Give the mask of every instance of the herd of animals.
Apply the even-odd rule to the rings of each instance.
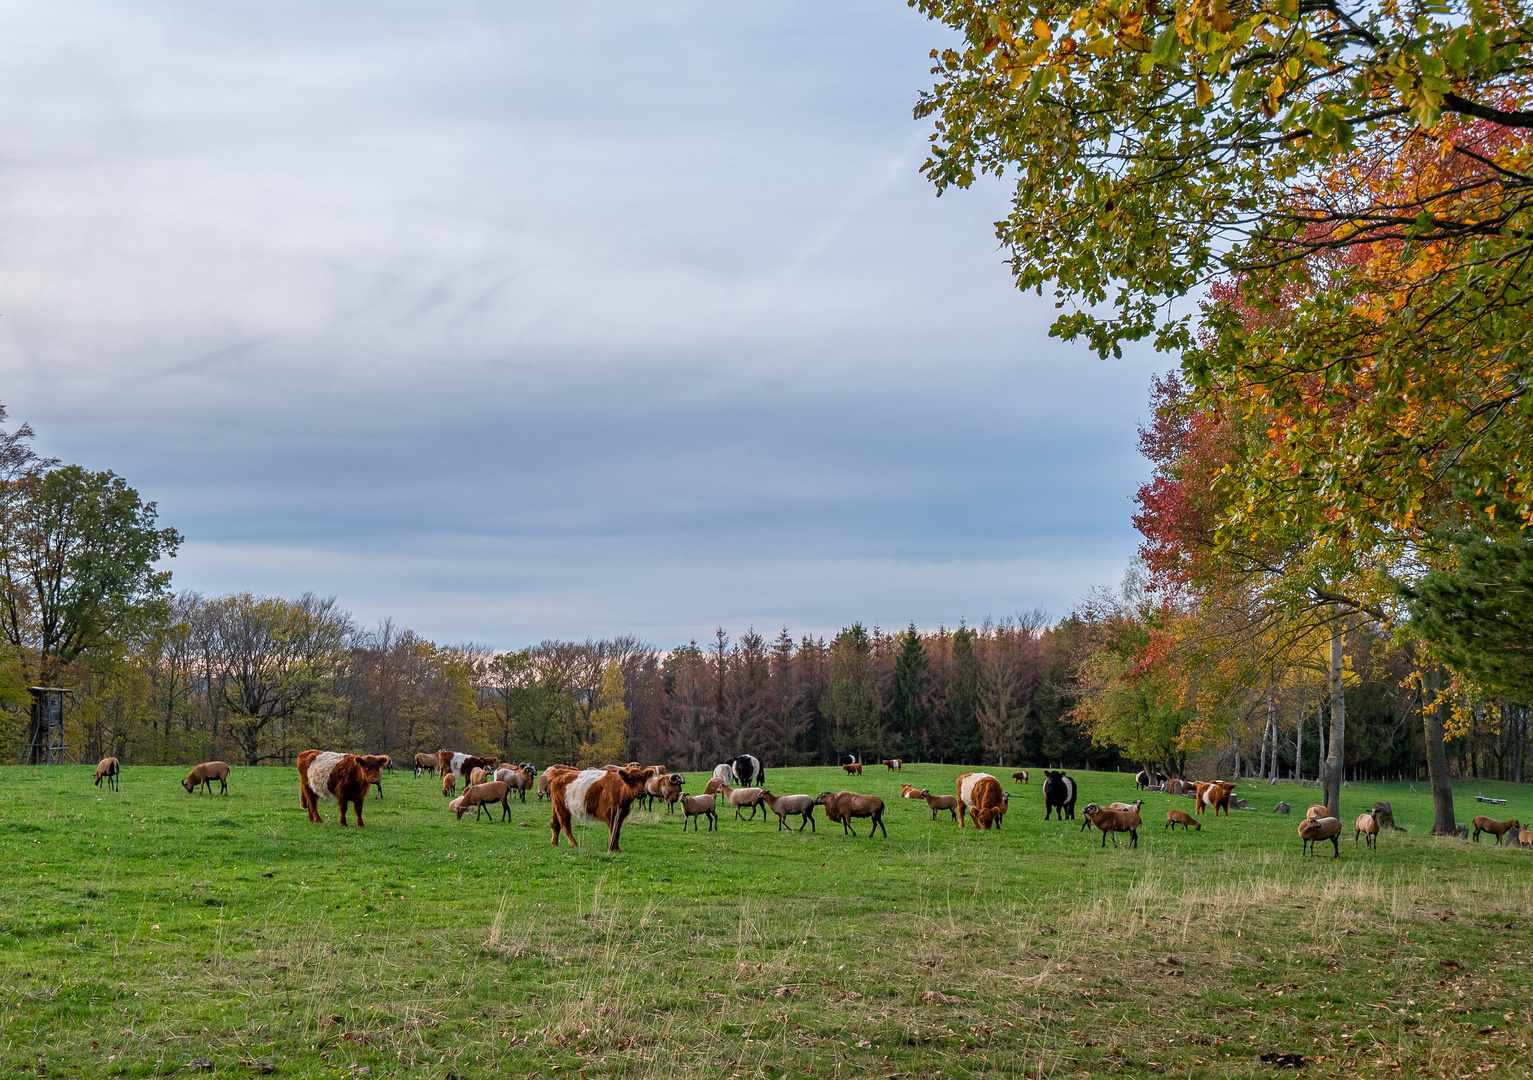
[[[790,816],[801,819],[797,831],[815,830],[815,808],[854,837],[853,819],[869,819],[869,837],[879,831],[887,839],[882,798],[850,791],[775,796],[767,787],[761,760],[747,753],[716,766],[701,795],[685,794],[683,774],[636,762],[583,769],[556,763],[539,773],[531,763],[503,764],[496,758],[443,750],[414,755],[415,778],[432,771],[440,777],[449,809],[460,819],[471,808],[477,819],[493,820],[493,806],[502,806],[501,821],[510,819],[513,792],[525,803],[528,790],[552,805],[552,843],[557,847],[561,833],[576,847],[571,823],[608,825],[608,851],[618,852],[621,828],[635,804],[665,803],[670,814],[681,804],[684,829],[717,828],[721,797],[744,821],[777,816],[781,832]],[[301,803],[311,822],[321,823],[320,803],[335,800],[344,826],[349,809],[354,809],[357,826],[364,826],[363,805],[370,788],[382,795],[382,771],[394,768],[390,755],[358,755],[310,749],[297,756]],[[925,801],[935,822],[943,810],[962,827],[1000,828],[1011,797],[992,774],[975,771],[958,776],[955,795],[939,795],[904,783],[900,797]],[[1144,771],[1136,775],[1136,788],[1193,798],[1195,814],[1229,812],[1236,783],[1224,781],[1197,782],[1171,779],[1157,783]],[[1130,847],[1137,847],[1143,799],[1082,807],[1082,831],[1095,826],[1101,833],[1103,847],[1119,833],[1128,833]],[[1323,805],[1312,805],[1297,828],[1305,854],[1329,840],[1338,859],[1342,821]],[[1078,785],[1065,771],[1045,770],[1042,788],[1046,819],[1074,820]],[[1475,816],[1473,838],[1477,843],[1482,833],[1533,848],[1533,825]],[[181,783],[188,794],[200,789],[211,796],[214,781],[226,796],[230,766],[220,760],[198,764]],[[1355,821],[1354,842],[1376,846],[1382,825],[1374,813],[1363,813]],[[119,791],[121,765],[116,756],[100,761],[93,783]],[[1203,823],[1180,809],[1169,809],[1164,827],[1201,830]],[[862,774],[863,764],[855,754],[840,755],[838,765],[849,776]],[[880,761],[889,771],[903,771],[901,758]],[[1019,769],[1011,778],[1026,785],[1031,774]]]

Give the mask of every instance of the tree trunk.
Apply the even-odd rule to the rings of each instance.
[[[1431,708],[1423,707],[1424,732],[1433,800],[1434,818],[1432,835],[1451,836],[1457,832],[1452,790],[1449,778],[1444,736],[1448,706],[1446,696],[1441,694],[1442,669],[1439,665],[1433,672],[1431,683],[1435,700]]]
[[[1345,703],[1343,673],[1343,649],[1345,622],[1338,617],[1331,624],[1329,686],[1331,698],[1331,726],[1327,752],[1322,773],[1323,800],[1333,817],[1340,817],[1340,791],[1343,777],[1345,746]]]
[[[1305,709],[1301,708],[1298,712],[1296,724],[1295,749],[1295,760],[1293,774],[1293,778],[1296,782],[1302,780],[1302,737]]]

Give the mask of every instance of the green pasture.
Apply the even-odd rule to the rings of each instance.
[[[1314,787],[1241,785],[1256,810],[1206,820],[1202,832],[1166,834],[1163,811],[1192,801],[1150,794],[1137,851],[1043,817],[1040,773],[1025,787],[997,768],[1012,802],[1001,831],[966,830],[897,795],[902,781],[951,793],[959,767],[914,765],[848,779],[832,768],[767,771],[774,793],[853,789],[886,797],[889,838],[847,837],[820,816],[817,833],[778,832],[776,820],[736,821],[726,810],[719,833],[683,834],[681,814],[635,812],[617,856],[604,852],[605,830],[577,829],[582,847],[550,847],[547,805],[515,803],[512,823],[454,820],[435,780],[394,772],[367,805],[365,830],[306,822],[293,769],[234,768],[228,797],[185,794],[178,769],[126,768],[117,795],[91,787],[91,768],[0,768],[0,1066],[6,1075],[382,1077],[1058,1077],[1166,1074],[1206,1078],[1282,1075],[1263,1055],[1303,1054],[1305,1077],[1527,1075],[1533,1003],[1527,941],[1533,854],[1429,836],[1430,801],[1424,785],[1352,785],[1342,793],[1345,819],[1386,798],[1406,831],[1385,834],[1376,853],[1344,841],[1341,859],[1302,857],[1295,828]],[[1457,815],[1533,816],[1533,798],[1516,785],[1461,783]],[[1080,772],[1080,804],[1134,798],[1129,775]],[[1509,799],[1505,808],[1474,804],[1475,792]],[[1269,812],[1280,798],[1298,810],[1287,818]]]

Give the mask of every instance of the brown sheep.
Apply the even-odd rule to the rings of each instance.
[[[646,809],[651,807],[654,800],[658,799],[667,804],[669,814],[674,812],[676,803],[681,797],[685,778],[680,772],[667,775],[650,775],[645,782]]]
[[[1337,817],[1307,818],[1298,825],[1298,833],[1304,842],[1303,846],[1310,854],[1314,854],[1314,847],[1320,842],[1331,840],[1334,850],[1333,858],[1339,858],[1339,846],[1338,837],[1341,830],[1341,822]]]
[[[1167,810],[1167,828],[1174,831],[1175,826],[1179,824],[1186,828],[1201,830],[1201,823],[1191,816],[1181,810]]]
[[[725,789],[727,782],[724,778],[717,776],[713,776],[706,782],[703,794],[708,795],[714,795]]]
[[[1526,847],[1533,847],[1533,826],[1523,826],[1520,830],[1518,838],[1519,846]]]
[[[442,792],[444,797],[450,798],[455,794],[457,783],[457,777],[450,773],[442,777]]]
[[[1316,820],[1320,818],[1331,816],[1328,806],[1316,804],[1308,807],[1305,816],[1306,820]]]
[[[1355,825],[1354,847],[1357,844],[1359,837],[1366,837],[1366,845],[1371,848],[1376,848],[1379,831],[1379,826],[1377,821],[1371,813],[1358,814]]]
[[[533,785],[534,779],[533,771],[527,766],[508,766],[497,767],[494,773],[493,779],[507,784],[510,790],[518,792],[522,803],[525,803],[527,790]]]
[[[436,754],[416,753],[414,757],[414,770],[415,778],[419,778],[423,774],[430,771],[438,771],[439,763]]]
[[[925,800],[931,810],[931,820],[936,822],[938,811],[945,809],[950,811],[954,821],[958,820],[958,813],[959,801],[956,796],[933,796],[928,789],[924,789],[919,792],[919,796]]]
[[[806,824],[810,826],[812,831],[817,831],[813,813],[816,803],[809,795],[795,795],[775,796],[768,790],[762,790],[762,800],[764,805],[779,817],[779,832],[786,828],[786,817],[792,815],[801,815],[801,824],[798,831],[801,833]]]
[[[756,815],[757,808],[761,807],[762,819],[765,823],[767,812],[763,803],[763,788],[732,788],[727,785],[723,785],[718,789],[734,807],[736,811],[736,819],[741,819],[741,810],[747,807],[751,808],[752,814],[746,820],[753,820]]]
[[[1141,800],[1133,804],[1133,808],[1129,810],[1095,809],[1088,807],[1083,812],[1088,821],[1102,832],[1102,848],[1110,835],[1116,848],[1116,832],[1122,831],[1130,833],[1130,848],[1137,848],[1137,830],[1142,824],[1139,808],[1143,805]]]
[[[456,800],[452,804],[457,816],[460,820],[468,808],[476,808],[476,822],[484,812],[487,819],[493,819],[493,811],[488,811],[488,807],[498,803],[503,807],[502,821],[509,820],[511,815],[509,800],[510,786],[501,781],[490,781],[467,787],[462,797]]]
[[[119,791],[119,779],[120,765],[117,757],[107,757],[100,761],[96,770],[94,781],[94,786],[100,786],[103,780],[106,779],[108,790]]]
[[[692,796],[682,794],[680,798],[684,814],[684,832],[689,821],[699,818],[707,818],[710,832],[717,828],[716,798],[711,794]],[[694,821],[694,831],[699,831],[699,825]]]
[[[220,794],[226,795],[228,790],[227,779],[231,766],[221,761],[213,761],[197,765],[182,783],[187,792],[191,793],[199,787],[205,788],[205,793],[211,795],[211,783],[216,779],[221,785]]]
[[[561,764],[555,764],[547,767],[538,777],[535,788],[537,798],[540,802],[550,796],[552,778],[558,771],[578,771],[567,765]]]
[[[884,802],[881,798],[845,791],[837,793],[823,792],[815,800],[816,804],[824,806],[827,818],[833,822],[843,823],[844,835],[849,833],[854,837],[858,836],[849,824],[852,818],[865,817],[871,819],[869,838],[877,828],[883,830],[883,835],[887,839],[887,830],[883,823]]]
[[[469,787],[476,786],[485,782],[489,774],[485,768],[481,767],[475,767],[469,771],[467,778],[467,783]]]
[[[1474,827],[1473,840],[1479,842],[1479,836],[1483,832],[1495,835],[1498,846],[1502,841],[1503,837],[1507,832],[1514,830],[1520,830],[1520,822],[1515,819],[1503,822],[1485,817],[1476,817],[1471,820]]]

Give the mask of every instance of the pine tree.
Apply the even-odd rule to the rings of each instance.
[[[929,667],[921,637],[912,622],[901,638],[901,649],[896,659],[890,721],[891,734],[895,753],[908,760],[917,760],[923,757],[922,734],[930,717],[931,710],[928,694],[930,682]]]
[[[949,691],[947,740],[955,761],[959,763],[978,763],[982,752],[982,741],[976,710],[978,669],[973,647],[976,634],[973,629],[961,625],[953,634],[952,684]]]

